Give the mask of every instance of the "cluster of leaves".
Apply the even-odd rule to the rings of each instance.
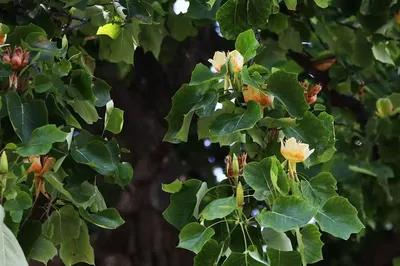
[[[197,65],[188,84],[184,84],[172,99],[172,108],[167,118],[169,125],[165,140],[172,143],[187,141],[191,121],[196,115],[198,139],[207,139],[222,146],[229,146],[232,154],[247,153],[253,161],[244,167],[243,175],[238,181],[243,184],[245,201],[243,209],[237,201],[238,182],[231,178],[211,188],[199,180],[179,181],[164,186],[164,190],[172,194],[170,205],[164,214],[165,219],[181,231],[179,247],[196,252],[195,265],[235,265],[263,265],[266,260],[269,265],[304,265],[314,263],[322,259],[321,230],[339,238],[346,239],[363,228],[362,222],[373,228],[399,228],[398,201],[391,193],[397,189],[399,184],[394,177],[399,171],[399,106],[398,78],[400,27],[399,4],[395,1],[364,0],[352,1],[303,1],[279,0],[263,1],[229,0],[221,2],[207,2],[210,12],[200,18],[217,20],[223,37],[235,41],[235,47],[243,56],[246,64],[239,73],[234,73],[227,68],[215,73],[202,63]],[[288,177],[281,165],[284,160],[279,150],[281,139],[294,137],[316,150],[304,163],[299,182]],[[252,86],[263,94],[275,96],[274,106],[263,109],[254,101],[244,102],[241,86]],[[323,89],[315,104],[309,105],[304,97],[304,88],[298,81],[321,84]],[[349,200],[337,194],[337,185],[342,196],[348,196]],[[224,79],[233,86],[228,88]],[[356,207],[361,215],[358,219]]]

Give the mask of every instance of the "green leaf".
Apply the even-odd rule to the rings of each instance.
[[[98,28],[96,35],[106,35],[115,40],[119,35],[121,32],[121,25],[116,23],[109,23]]]
[[[24,253],[26,258],[29,260],[31,256],[31,252],[33,249],[35,244],[42,233],[42,224],[40,221],[34,220],[30,220],[26,221],[18,234],[18,238],[17,239]]]
[[[301,266],[302,264],[300,253],[297,251],[281,251],[273,249],[268,247],[267,249],[268,265],[271,266]]]
[[[302,46],[300,34],[296,29],[292,27],[287,27],[279,36],[279,44],[281,48],[289,50],[290,49],[296,52],[302,52]]]
[[[299,245],[299,251],[302,257],[303,265],[312,264],[317,262],[323,260],[322,251],[323,243],[320,239],[321,234],[317,226],[313,224],[309,224],[304,227],[301,231],[297,233],[297,237]]]
[[[221,246],[217,244],[219,243],[216,241],[211,239],[205,243],[200,252],[195,256],[194,261],[194,266],[218,265],[217,264],[221,251]]]
[[[341,238],[345,240],[349,239],[351,234],[361,232],[359,231],[365,227],[363,225],[357,216],[357,211],[355,207],[351,205],[349,201],[345,198],[339,196],[335,196],[327,200],[323,207],[319,210],[315,217],[322,231],[327,232],[337,237]]]
[[[117,168],[114,174],[115,179],[115,183],[119,185],[122,189],[123,188],[129,184],[132,180],[133,176],[133,169],[131,165],[127,162],[118,163],[118,164]]]
[[[258,42],[252,29],[250,29],[246,31],[239,34],[236,40],[235,45],[236,50],[240,52],[244,58],[244,62],[248,61],[256,56],[256,52],[258,48],[260,45]],[[253,1],[248,1],[251,2]]]
[[[100,117],[99,116],[96,109],[91,102],[92,101],[86,101],[77,100],[73,101],[69,101],[68,104],[70,104],[76,113],[80,115],[84,120],[87,124],[92,124],[97,121]]]
[[[211,69],[203,64],[200,63],[196,65],[196,66],[192,73],[191,80],[189,85],[197,85],[202,84],[206,82],[213,81],[220,79],[223,79],[225,74],[226,70],[223,66],[221,72],[214,73],[210,70]]]
[[[17,240],[14,235],[10,230],[4,223],[5,214],[2,206],[0,204],[0,248],[1,252],[0,261],[0,265],[9,266],[28,266],[26,259],[22,250]]]
[[[79,212],[82,218],[98,226],[99,227],[107,229],[115,229],[125,223],[125,222],[121,217],[117,210],[114,208],[109,208],[96,213],[90,213],[83,208],[79,206]]]
[[[47,91],[52,88],[53,85],[51,77],[45,74],[42,73],[38,75],[35,78],[33,84],[34,82],[35,91],[38,93],[43,93]]]
[[[268,29],[273,32],[277,34],[279,34],[283,32],[288,26],[288,17],[285,15],[281,13],[276,13],[278,14],[272,15],[270,16],[268,22]]]
[[[77,69],[72,72],[71,77],[71,84],[68,90],[68,93],[72,98],[82,100],[92,100],[94,99],[94,95],[92,89],[92,78],[90,74],[86,71],[83,69]]]
[[[295,196],[281,196],[274,200],[272,211],[267,211],[264,209],[261,213],[256,216],[256,218],[260,225],[264,227],[269,227],[279,232],[284,232],[290,230],[306,225],[316,213],[317,209],[310,205],[304,200]]]
[[[111,86],[104,81],[104,80],[97,78],[96,79],[93,85],[93,92],[96,98],[96,100],[94,104],[97,107],[101,107],[106,105],[111,99],[110,94]]]
[[[258,121],[258,125],[267,127],[268,128],[276,128],[295,127],[296,125],[296,119],[290,118],[280,118],[264,117],[264,118]]]
[[[272,248],[281,251],[291,251],[293,250],[292,245],[290,240],[285,233],[279,232],[276,231],[271,228],[264,228],[262,231],[262,236],[266,245],[270,248]]]
[[[303,163],[308,167],[320,163],[324,162],[329,161],[336,150],[335,147],[335,142],[336,142],[333,123],[334,121],[333,117],[324,112],[320,113],[317,118],[312,112],[306,112],[303,119],[297,121],[298,125],[294,128],[284,128],[283,130],[285,134],[288,138],[294,137],[303,143],[309,144],[310,149],[316,149],[311,156]]]
[[[32,135],[28,143],[21,146],[16,149],[16,152],[23,157],[27,157],[38,154],[39,155],[43,155],[48,154],[54,143],[61,142],[65,141],[68,135],[68,134],[58,129],[55,125],[51,124],[37,128],[32,132]]]
[[[151,51],[156,59],[158,59],[161,50],[161,46],[164,38],[167,34],[163,23],[158,25],[152,24],[151,25],[143,24],[140,25],[140,30],[139,39],[140,45],[144,50],[146,52]],[[159,2],[155,2],[153,3],[157,3]]]
[[[249,25],[257,27],[261,29],[265,29],[267,25],[269,17],[271,13],[272,9],[272,4],[271,0],[252,0],[247,2],[247,17]]]
[[[94,251],[90,244],[90,241],[87,227],[85,223],[79,219],[80,224],[79,229],[77,228],[80,232],[79,233],[79,237],[76,239],[69,239],[61,243],[60,248],[60,256],[63,262],[66,266],[70,266],[80,262],[86,263],[94,266]]]
[[[32,33],[37,32],[45,34],[45,31],[41,28],[40,27],[33,24],[28,24],[30,25],[22,26],[16,26],[12,33],[7,36],[7,43],[8,43],[12,46],[18,46],[21,44],[21,40],[25,40],[28,35]]]
[[[283,105],[285,105],[290,115],[296,118],[302,118],[307,110],[310,108],[304,97],[304,87],[299,84],[298,81],[297,74],[289,73],[282,71],[278,71],[272,74],[268,82],[268,92],[275,96]]]
[[[297,0],[284,0],[284,1],[286,5],[289,10],[296,10],[297,2]]]
[[[239,266],[237,265],[244,266],[265,266],[265,264],[261,262],[256,260],[248,253],[240,253],[232,252],[224,262],[221,266]]]
[[[110,17],[110,12],[104,9],[104,7],[100,5],[95,5],[93,6],[88,6],[85,11],[85,17],[90,19],[90,22],[95,26],[102,26],[106,24],[109,21]]]
[[[192,24],[192,20],[189,18],[185,16],[181,15],[170,15],[168,18],[167,23],[168,27],[173,38],[180,42],[191,36],[195,36],[197,34],[197,30]]]
[[[101,174],[108,175],[113,173],[117,166],[114,164],[112,151],[107,145],[100,141],[95,140],[88,143],[85,147],[79,148],[75,148],[71,149],[71,153],[72,157],[76,162],[84,164],[93,167],[93,169]]]
[[[209,88],[209,86],[192,86],[185,84],[175,93],[172,99],[172,107],[166,119],[169,125],[168,130],[163,140],[173,143],[178,143],[182,141],[187,141],[187,134],[191,119],[194,111],[203,107],[215,101],[217,97],[217,92]]]
[[[186,249],[191,251],[197,254],[201,251],[206,242],[211,239],[215,232],[212,228],[207,228],[197,222],[193,222],[186,225],[181,231],[179,235],[179,242],[178,247]]]
[[[260,106],[257,102],[253,101],[249,101],[247,104],[247,108],[245,112],[241,114],[224,113],[218,116],[215,120],[211,125],[210,130],[212,135],[217,136],[222,136],[231,134],[235,132],[248,129],[253,128],[257,121],[262,118],[262,114]]]
[[[53,65],[53,70],[52,68],[53,73],[60,77],[68,76],[69,73],[72,67],[71,63],[66,59],[62,59],[62,60],[58,62]]]
[[[326,172],[322,172],[309,180],[301,180],[301,188],[303,196],[312,204],[318,207],[322,207],[327,200],[332,197],[337,196],[336,189],[337,191],[336,181],[332,175]]]
[[[217,199],[208,204],[203,210],[201,214],[206,220],[212,220],[226,217],[227,216],[234,211],[237,207],[236,198],[233,196],[230,197]]]
[[[19,191],[14,199],[10,199],[5,202],[4,206],[4,210],[7,211],[20,211],[26,209],[28,209],[32,207],[32,200],[31,196],[27,193],[23,191]]]
[[[43,232],[48,232],[51,226],[54,230],[50,239],[54,245],[58,245],[66,242],[71,239],[77,239],[80,235],[80,231],[79,229],[81,224],[81,220],[77,211],[70,205],[66,205],[58,210],[54,210],[48,219],[43,225]]]
[[[289,185],[287,179],[287,177],[280,165],[279,161],[274,157],[268,157],[259,162],[251,162],[244,166],[243,176],[246,182],[251,188],[255,190],[254,197],[258,200],[264,200],[270,196],[277,196],[277,191],[283,191],[287,193],[289,189]],[[276,165],[278,163],[279,167]]]
[[[0,64],[0,76],[1,78],[5,78],[9,77],[12,73],[12,65],[10,63],[6,63],[2,62]]]
[[[12,91],[13,92],[8,92],[6,96],[8,112],[11,123],[16,133],[22,141],[22,142],[27,143],[29,140],[33,131],[37,128],[48,124],[48,113],[44,101],[40,100],[33,100],[27,103],[22,104],[20,98],[17,93]]]
[[[216,14],[216,17],[219,24],[221,33],[226,39],[231,40],[235,39],[241,32],[245,31],[251,27],[247,21],[247,5],[245,0],[229,0],[219,8]]]
[[[124,120],[124,111],[118,108],[114,108],[114,103],[111,99],[106,105],[106,110],[104,126],[104,130],[108,130],[114,134],[118,134],[122,131]]]
[[[173,194],[174,193],[178,192],[182,187],[182,182],[178,179],[176,179],[176,180],[169,184],[162,184],[162,190],[165,192]]]
[[[164,219],[166,220],[176,228],[180,230],[187,224],[192,221],[194,221],[193,214],[195,210],[197,203],[197,199],[196,194],[202,186],[202,182],[198,180],[192,179],[187,181],[182,184],[182,188],[177,192],[171,195],[170,204],[163,214]]]
[[[208,10],[211,10],[213,6],[216,1],[217,0],[195,0],[203,6]]]
[[[132,22],[123,26],[122,26],[118,32],[113,32],[115,38],[113,39],[105,36],[101,38],[99,50],[99,55],[100,59],[107,60],[114,63],[123,62],[129,64],[133,64],[134,51],[138,45],[138,36],[140,31],[139,26],[134,22]],[[97,34],[100,34],[98,30]],[[106,26],[110,24],[104,25]]]
[[[377,60],[383,63],[394,65],[395,65],[391,57],[390,52],[386,44],[382,42],[377,44],[372,47],[372,51],[375,58]]]
[[[31,32],[25,39],[25,41],[21,41],[23,47],[31,51],[40,52],[40,55],[39,59],[42,58],[52,58],[52,56],[63,56],[65,53],[67,49],[68,42],[63,41],[63,48],[59,49],[56,42],[52,42],[47,38],[47,34],[46,33],[38,32]]]
[[[36,241],[34,246],[30,253],[30,258],[37,261],[47,264],[49,260],[52,260],[57,254],[58,253],[56,248],[52,242],[45,238],[46,237],[40,236]]]
[[[329,0],[314,0],[314,1],[319,7],[323,8],[327,8],[329,5]]]

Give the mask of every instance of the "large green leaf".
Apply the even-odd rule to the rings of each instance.
[[[105,81],[101,79],[96,78],[96,79],[93,85],[93,92],[97,100],[95,101],[94,105],[97,107],[101,107],[111,100],[110,94],[111,86]]]
[[[208,204],[203,210],[201,214],[206,220],[212,220],[220,218],[223,218],[227,216],[231,213],[237,208],[237,205],[236,198],[233,196],[230,197],[217,199]]]
[[[271,266],[298,266],[302,265],[301,257],[299,252],[297,251],[281,251],[273,249],[268,247],[267,249],[268,265]]]
[[[177,192],[171,195],[170,205],[168,207],[164,212],[163,217],[171,224],[179,230],[180,230],[187,224],[192,221],[194,221],[193,214],[196,208],[197,203],[198,199],[197,200],[196,194],[202,186],[202,182],[198,180],[192,179],[187,181],[182,184],[182,188]]]
[[[288,117],[280,118],[264,117],[263,119],[259,120],[257,124],[261,126],[264,126],[268,128],[278,128],[291,127],[295,127],[296,125],[296,119],[290,118]]]
[[[226,71],[225,67],[222,68],[220,72],[214,73],[210,70],[211,69],[203,64],[200,63],[196,65],[196,66],[192,73],[191,79],[189,85],[198,85],[206,82],[213,81],[220,79],[223,79]]]
[[[327,200],[332,197],[337,196],[336,189],[337,191],[336,181],[331,174],[326,172],[322,172],[309,180],[301,180],[301,187],[302,193],[306,199],[314,205],[318,207],[322,207]]]
[[[337,237],[347,240],[352,233],[357,233],[365,227],[363,225],[357,216],[357,211],[355,207],[345,198],[339,196],[335,196],[327,200],[322,208],[318,212],[315,217],[317,221],[320,226],[322,231],[327,232]]]
[[[298,140],[304,143],[309,144],[310,148],[315,150],[308,159],[304,162],[306,166],[310,166],[330,160],[332,156],[336,150],[334,145],[336,141],[335,137],[333,121],[333,117],[324,112],[320,113],[317,118],[312,112],[306,112],[303,119],[297,121],[298,125],[294,128],[284,128],[283,131],[287,137],[294,137]]]
[[[18,94],[13,91],[9,91],[6,96],[8,112],[11,123],[16,133],[23,143],[27,143],[29,140],[33,131],[37,128],[48,124],[48,113],[46,107],[45,102],[41,100],[34,100],[27,103],[22,104],[21,100]]]
[[[119,28],[119,31],[115,34],[115,38],[113,39],[107,36],[102,36],[99,49],[99,55],[100,59],[104,59],[114,63],[123,62],[129,64],[133,64],[134,51],[138,45],[138,37],[140,30],[138,24],[134,22],[131,22]]]
[[[262,231],[262,236],[266,245],[271,248],[282,251],[292,251],[293,249],[291,242],[287,235],[285,233],[276,231],[271,228],[264,228]]]
[[[80,206],[79,211],[81,217],[90,222],[98,226],[99,227],[109,229],[115,229],[122,225],[125,221],[122,219],[118,212],[115,208],[109,208],[96,213],[90,213],[86,210]]]
[[[4,204],[4,210],[7,211],[20,211],[31,208],[32,206],[32,197],[27,193],[23,191],[18,191],[16,197],[12,199],[8,199]]]
[[[143,47],[143,48],[145,52],[150,51],[153,53],[154,57],[158,59],[160,52],[162,43],[164,38],[167,33],[166,31],[163,23],[159,24],[150,24],[152,25],[142,24],[140,26],[140,32],[139,36],[140,46]]]
[[[230,40],[235,39],[237,35],[246,30],[251,28],[247,21],[247,5],[245,0],[229,0],[223,4],[217,12],[216,17],[219,24],[221,33],[225,38]]]
[[[272,11],[272,1],[270,0],[251,0],[247,2],[247,18],[249,25],[257,27],[261,29],[265,29],[267,25],[269,17]]]
[[[172,98],[172,107],[166,119],[169,125],[168,130],[163,140],[173,143],[178,143],[182,141],[187,141],[187,135],[190,124],[191,119],[194,111],[203,107],[211,103],[215,100],[217,96],[217,91],[209,89],[209,86],[192,86],[184,84]]]
[[[278,191],[282,191],[285,193],[287,193],[289,189],[289,184],[286,175],[280,165],[279,161],[274,157],[268,157],[259,162],[251,162],[244,166],[243,176],[246,182],[251,188],[255,190],[254,197],[258,200],[264,200],[271,195],[276,196]]]
[[[279,36],[279,44],[281,48],[289,50],[290,49],[296,52],[301,52],[302,50],[302,45],[300,33],[294,28],[292,27],[287,27]]]
[[[173,193],[171,194],[178,192],[182,187],[182,182],[178,179],[177,179],[171,183],[167,184],[162,184],[162,189],[163,191],[169,193]]]
[[[30,258],[37,261],[47,264],[49,260],[52,260],[57,254],[57,250],[53,243],[49,240],[42,236],[41,235],[36,241],[30,253]]]
[[[74,99],[83,100],[87,100],[92,101],[94,98],[94,96],[92,88],[92,76],[88,72],[83,69],[78,69],[71,72],[71,83],[68,89],[68,95],[69,95]]]
[[[113,152],[108,145],[105,144],[101,141],[96,140],[89,142],[86,146],[79,148],[75,148],[71,149],[71,153],[72,157],[76,162],[88,165],[101,174],[112,174],[117,166],[114,162],[113,156],[114,158]]]
[[[314,0],[314,1],[319,7],[323,8],[327,8],[329,5],[329,0]]]
[[[62,243],[66,243],[69,239],[77,239],[80,234],[80,230],[81,220],[79,217],[79,213],[70,205],[66,205],[58,210],[54,210],[50,217],[48,219],[43,225],[43,232],[48,233],[50,239],[54,245],[58,245]]]
[[[92,102],[87,100],[84,101],[80,100],[76,100],[72,101],[69,101],[68,104],[70,104],[76,113],[80,115],[84,120],[87,124],[92,124],[98,120],[100,118],[95,107]]]
[[[24,144],[16,149],[16,152],[20,155],[24,157],[28,157],[34,155],[44,155],[48,153],[52,147],[52,144],[65,141],[68,135],[69,134],[59,130],[55,125],[51,124],[53,125],[48,125],[37,128],[32,132],[32,135],[28,143]]]
[[[260,45],[258,42],[252,29],[250,29],[246,31],[239,34],[236,40],[235,45],[236,50],[240,52],[244,58],[244,62],[246,62],[251,59],[255,57],[257,49]],[[251,2],[253,1],[248,1]]]
[[[31,24],[24,26],[16,26],[16,27],[12,32],[12,33],[8,35],[7,39],[7,43],[8,43],[13,46],[16,46],[21,44],[21,40],[25,40],[26,37],[30,34],[34,32],[37,32],[45,34],[45,31],[41,28],[38,26]]]
[[[297,235],[299,246],[299,251],[302,257],[303,265],[311,264],[323,260],[322,251],[323,243],[320,239],[321,234],[317,226],[313,224],[309,224],[303,228]]]
[[[283,232],[303,226],[307,224],[316,213],[317,209],[310,205],[304,200],[295,196],[281,196],[274,200],[273,206],[271,211],[267,211],[264,209],[256,218],[260,225],[264,227],[269,227],[279,232]]]
[[[83,221],[79,219],[80,224],[77,228],[79,235],[79,237],[75,239],[70,238],[60,244],[60,256],[63,262],[66,266],[70,266],[80,262],[83,262],[94,266],[94,251],[90,244],[89,234],[88,233],[88,229],[86,225]]]
[[[194,266],[217,265],[218,260],[221,252],[221,246],[217,244],[219,243],[216,241],[211,239],[205,243],[200,252],[195,256],[194,261]]]
[[[272,74],[268,81],[268,92],[275,96],[281,103],[285,105],[290,115],[297,118],[302,118],[307,110],[310,108],[304,97],[304,87],[298,83],[297,74],[289,73],[282,70],[276,72]]]
[[[114,174],[115,179],[115,183],[117,184],[122,188],[123,188],[130,183],[133,177],[133,169],[131,165],[127,162],[121,162],[123,163],[118,163],[118,165]]]
[[[286,5],[289,10],[296,10],[297,2],[297,0],[284,0],[284,1]]]
[[[243,130],[253,128],[256,122],[262,118],[262,114],[260,105],[254,101],[249,101],[247,104],[247,108],[245,112],[239,114],[233,113],[224,113],[216,117],[210,128],[211,134],[215,136],[223,136],[227,135]]]
[[[181,231],[179,235],[179,242],[178,247],[186,249],[191,251],[197,254],[201,251],[206,242],[211,239],[215,232],[212,228],[207,228],[200,224],[195,222],[186,225]]]
[[[10,230],[4,223],[5,214],[2,206],[0,204],[0,265],[5,266],[28,266],[26,259],[22,250],[17,240],[14,235]]]

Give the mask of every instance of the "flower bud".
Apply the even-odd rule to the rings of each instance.
[[[244,59],[242,55],[236,49],[228,54],[228,58],[229,70],[234,72],[238,72],[242,70],[244,62]]]
[[[227,58],[225,52],[220,52],[218,51],[214,53],[213,59],[210,59],[208,60],[213,66],[216,70],[218,72],[220,72],[223,65],[225,65]]]
[[[237,177],[242,175],[243,173],[243,168],[246,163],[247,154],[242,154],[244,155],[237,157],[234,153],[233,158],[233,160],[231,156],[227,156],[226,172],[228,177]]]
[[[390,99],[388,98],[380,98],[376,103],[377,110],[377,114],[382,118],[389,117],[392,115],[393,111],[393,105]]]
[[[236,196],[237,206],[240,208],[242,208],[244,204],[244,193],[243,188],[240,182],[239,181],[236,191]]]
[[[4,174],[8,173],[8,160],[7,156],[6,151],[3,151],[0,157],[0,174]]]

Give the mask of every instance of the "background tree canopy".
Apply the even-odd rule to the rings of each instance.
[[[0,98],[1,139],[0,177],[0,265],[98,265],[272,265],[400,265],[399,203],[395,194],[399,187],[400,99],[398,72],[400,49],[400,2],[385,0],[195,0],[187,1],[151,0],[0,0]]]

